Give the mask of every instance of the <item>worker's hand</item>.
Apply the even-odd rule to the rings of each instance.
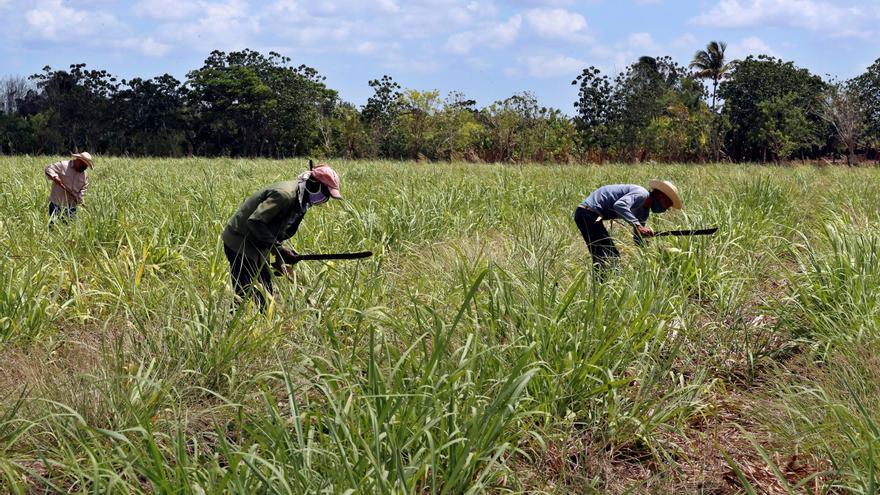
[[[284,264],[294,265],[299,261],[299,257],[297,251],[285,246],[283,246],[278,249],[278,253],[279,257],[283,260]]]
[[[647,227],[640,225],[636,227],[639,234],[642,238],[650,238],[654,236],[655,232],[651,229]]]

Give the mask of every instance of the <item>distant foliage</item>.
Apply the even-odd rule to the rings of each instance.
[[[725,102],[724,113],[731,125],[726,137],[725,146],[733,159],[743,161],[770,161],[797,157],[804,158],[824,155],[831,132],[821,115],[821,102],[827,85],[821,78],[789,62],[766,56],[750,57],[736,63],[728,78],[720,84],[719,95]]]
[[[685,67],[667,56],[641,57],[615,76],[593,67],[587,68],[571,83],[579,88],[573,114],[541,105],[533,93],[518,93],[483,106],[458,91],[447,94],[404,88],[390,74],[367,82],[373,92],[362,107],[343,101],[315,68],[293,64],[291,59],[274,52],[214,51],[182,81],[170,75],[121,80],[104,70],[94,70],[77,63],[62,71],[47,67],[29,78],[11,76],[0,81],[0,154],[58,154],[85,149],[99,154],[146,156],[322,157],[503,162],[638,162],[777,161],[845,156],[849,164],[876,154],[880,138],[880,59],[863,74],[849,81],[828,82],[791,62],[764,56],[728,61],[725,42],[712,41]]]
[[[859,108],[862,113],[867,133],[865,137],[871,141],[874,147],[880,145],[880,103],[880,58],[873,65],[869,67],[865,73],[852,80],[852,86],[858,97]]]
[[[584,148],[598,156],[600,161],[610,159],[627,161],[651,159],[672,160],[705,160],[708,155],[709,111],[705,101],[705,89],[699,80],[687,74],[686,70],[668,57],[642,57],[612,80],[594,67],[587,68],[573,83],[580,86],[576,122]]]

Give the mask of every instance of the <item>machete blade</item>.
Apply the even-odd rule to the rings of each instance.
[[[669,231],[657,233],[654,237],[677,236],[696,236],[711,235],[717,232],[720,228],[715,227],[713,228],[700,229],[692,230],[683,230]]]

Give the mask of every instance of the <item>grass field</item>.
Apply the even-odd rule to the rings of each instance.
[[[463,165],[372,162],[338,163],[345,199],[310,211],[292,245],[300,252],[373,250],[376,256],[360,262],[299,263],[295,281],[276,281],[276,299],[265,316],[249,309],[230,315],[231,290],[219,233],[242,199],[265,184],[294,177],[305,165],[295,161],[98,159],[85,206],[74,224],[47,230],[45,158],[0,158],[0,491],[14,493],[521,493],[877,493],[880,446],[880,170],[711,166],[623,166],[581,167]],[[656,177],[673,179],[684,193],[686,211],[651,218],[653,228],[719,226],[714,238],[660,238],[644,248],[634,247],[621,224],[612,230],[623,253],[622,264],[606,285],[592,284],[588,254],[571,217],[576,204],[599,184],[646,181]]]

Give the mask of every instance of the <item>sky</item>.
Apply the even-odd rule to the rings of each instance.
[[[362,106],[371,93],[368,81],[389,74],[406,89],[460,91],[483,106],[526,90],[535,94],[541,104],[572,113],[578,89],[570,83],[585,68],[593,65],[612,75],[642,55],[669,55],[684,66],[711,40],[727,41],[730,58],[762,53],[784,58],[823,76],[831,74],[843,79],[859,74],[880,57],[880,0],[286,0],[131,0],[0,0],[0,76],[34,74],[47,65],[63,70],[73,63],[87,63],[89,68],[104,69],[123,78],[156,76],[167,72],[183,80],[188,71],[199,67],[212,49],[275,51],[318,70],[345,100]]]

